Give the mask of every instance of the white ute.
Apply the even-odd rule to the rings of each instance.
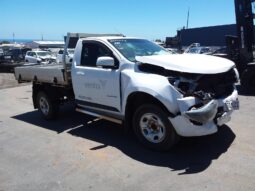
[[[233,111],[239,108],[238,94],[235,85],[239,78],[233,62],[226,59],[204,55],[184,55],[172,54],[154,43],[144,39],[130,38],[119,35],[108,35],[68,33],[64,55],[68,48],[76,48],[71,66],[64,61],[63,65],[21,67],[15,68],[16,79],[20,82],[33,81],[33,99],[34,105],[46,119],[51,119],[56,116],[60,103],[70,100],[75,100],[77,111],[119,123],[124,123],[124,128],[133,130],[138,139],[147,146],[156,150],[168,150],[175,144],[180,136],[188,137],[209,135],[217,132],[218,128],[229,121]]]
[[[66,54],[66,58],[65,59],[66,63],[72,63],[74,51],[74,49],[68,49]],[[63,63],[63,56],[64,52],[63,50],[59,50],[56,58],[56,62],[59,63]]]

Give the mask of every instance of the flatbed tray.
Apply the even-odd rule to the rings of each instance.
[[[19,83],[26,82],[32,82],[57,84],[58,85],[67,85],[69,79],[65,79],[64,70],[64,66],[61,64],[51,64],[53,65],[48,64],[50,65],[42,65],[28,66],[16,67],[14,70],[16,81],[17,79]]]

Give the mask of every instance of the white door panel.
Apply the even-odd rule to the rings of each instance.
[[[108,106],[109,108],[116,109],[120,112],[120,88],[119,75],[120,75],[118,70],[107,69],[88,67],[84,67],[80,66],[75,69],[74,85],[75,99],[100,105],[104,106]]]
[[[119,69],[109,69],[96,66],[96,61],[98,57],[105,56],[110,56],[114,57],[108,48],[99,43],[89,42],[84,44],[76,45],[80,48],[76,48],[76,53],[74,59],[74,64],[72,70],[72,75],[73,87],[75,95],[75,98],[79,103],[90,106],[117,112],[121,112],[120,93],[120,74]]]

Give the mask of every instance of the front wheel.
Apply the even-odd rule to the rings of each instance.
[[[45,119],[49,120],[54,119],[57,115],[59,108],[58,104],[53,102],[44,92],[39,92],[37,96],[37,106],[40,112]]]
[[[163,150],[168,150],[175,145],[178,141],[179,137],[176,133],[173,127],[168,118],[167,114],[163,109],[156,105],[152,104],[147,104],[140,106],[136,111],[133,118],[133,125],[134,131],[136,135],[140,142],[144,144],[146,146],[154,150],[165,151]]]

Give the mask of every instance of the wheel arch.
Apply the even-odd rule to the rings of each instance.
[[[38,108],[37,101],[37,96],[39,92],[44,92],[50,99],[55,101],[57,104],[59,101],[61,96],[62,96],[59,92],[56,87],[52,87],[51,85],[47,84],[38,84],[34,83],[33,86],[33,90],[32,95],[34,108],[36,109]]]
[[[174,117],[174,114],[171,113],[161,101],[149,93],[138,91],[135,92],[131,93],[127,98],[125,106],[125,126],[126,130],[128,130],[132,129],[132,123],[133,115],[136,109],[143,104],[153,104],[157,105],[163,109],[169,116]]]

